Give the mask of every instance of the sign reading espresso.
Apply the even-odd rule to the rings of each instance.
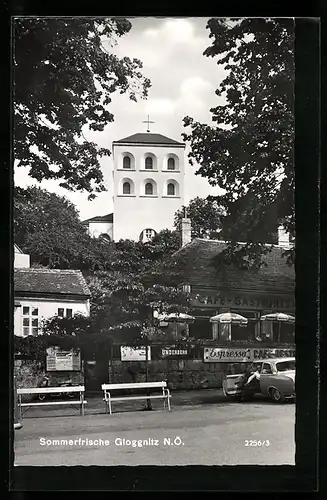
[[[217,362],[221,363],[224,362],[231,363],[240,362],[242,363],[254,361],[258,359],[264,359],[284,357],[295,357],[295,348],[274,348],[270,349],[238,348],[204,348],[204,362]]]
[[[192,293],[191,303],[193,307],[206,307],[210,308],[217,307],[215,308],[223,307],[259,310],[267,309],[269,310],[284,311],[295,310],[295,300],[289,297],[273,297],[262,295],[258,296],[250,295],[226,293],[204,292]]]

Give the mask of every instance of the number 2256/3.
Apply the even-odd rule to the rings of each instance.
[[[245,440],[244,444],[246,445],[244,446],[255,447],[266,447],[270,446],[270,444],[269,440]]]

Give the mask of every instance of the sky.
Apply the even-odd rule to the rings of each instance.
[[[112,142],[139,132],[146,132],[148,124],[142,123],[150,114],[150,120],[156,122],[150,126],[151,132],[163,134],[177,141],[183,141],[181,134],[188,130],[183,127],[183,116],[191,116],[197,121],[212,125],[210,109],[220,103],[215,91],[226,74],[217,64],[215,59],[203,56],[203,52],[211,43],[206,25],[208,18],[130,18],[132,27],[129,33],[118,39],[118,45],[112,50],[121,57],[139,58],[143,64],[142,74],[151,80],[151,86],[146,100],[139,99],[137,103],[130,100],[127,95],[115,94],[108,109],[114,114],[114,122],[107,125],[102,132],[85,131],[86,138],[112,150]],[[82,220],[112,212],[112,157],[105,157],[100,160],[107,191],[97,195],[96,200],[88,201],[88,193],[71,192],[59,187],[59,182],[45,181],[39,184],[28,176],[28,168],[22,167],[15,168],[15,185],[22,187],[36,185],[66,197],[76,206]],[[196,167],[189,165],[186,156],[185,199],[186,204],[197,196],[204,197],[218,192],[218,188],[211,187],[206,179],[195,175]],[[186,147],[186,155],[190,148]]]

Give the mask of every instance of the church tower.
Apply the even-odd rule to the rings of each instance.
[[[113,142],[113,159],[114,163],[113,176],[114,194],[113,198],[114,218],[113,237],[114,241],[126,239],[146,241],[152,238],[155,234],[164,229],[174,229],[173,225],[175,212],[181,208],[184,203],[184,183],[185,175],[184,164],[185,144],[171,139],[160,134],[148,132],[138,133],[120,140]]]

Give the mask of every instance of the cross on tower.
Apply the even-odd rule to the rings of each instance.
[[[147,123],[148,125],[147,133],[148,132],[149,134],[150,130],[149,128],[150,124],[151,123],[155,123],[154,121],[150,121],[149,116],[148,114],[148,120],[141,122],[143,123]]]

